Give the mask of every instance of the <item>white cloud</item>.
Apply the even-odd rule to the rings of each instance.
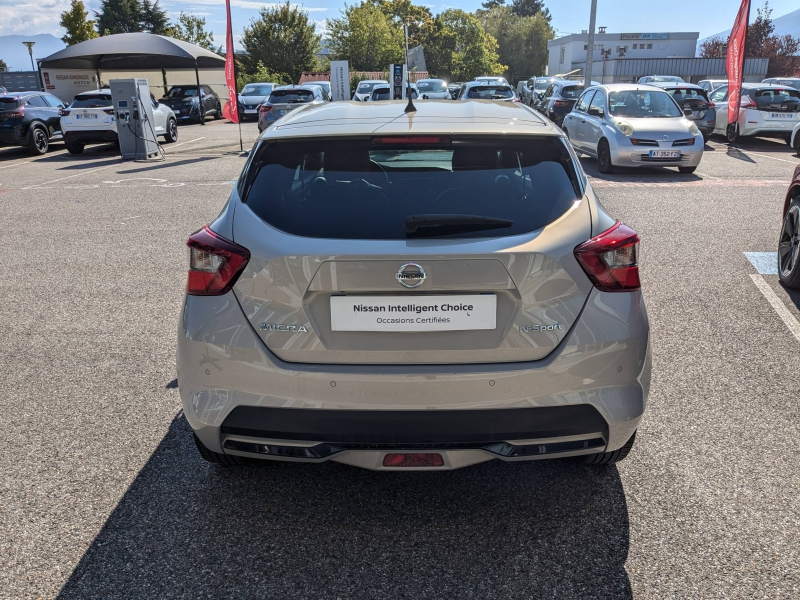
[[[51,33],[60,37],[64,33],[59,25],[61,13],[69,8],[69,2],[65,1],[21,2],[10,2],[3,0],[0,4],[0,35],[19,34],[28,34]]]
[[[277,3],[264,3],[253,0],[230,0],[231,7],[254,10],[259,10],[262,8],[275,8],[281,5]],[[224,3],[219,0],[192,0],[192,4],[220,7],[224,8]],[[292,7],[301,9],[308,12],[321,12],[329,10],[328,8],[316,7],[306,7],[302,5],[293,4]],[[175,2],[168,2],[172,4]]]

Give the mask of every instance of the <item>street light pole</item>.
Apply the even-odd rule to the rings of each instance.
[[[36,71],[36,68],[34,64],[33,53],[33,47],[36,42],[30,41],[25,41],[23,42],[22,42],[28,49],[30,57],[32,67],[32,71]]]
[[[594,41],[596,20],[597,0],[591,0],[590,23],[588,33],[586,66],[584,70],[584,84],[587,88],[591,83],[592,77],[593,59]]]

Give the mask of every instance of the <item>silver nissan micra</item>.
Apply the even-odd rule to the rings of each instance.
[[[299,108],[267,129],[258,140],[225,208],[213,222],[191,235],[187,288],[178,329],[178,378],[183,407],[202,457],[217,464],[235,464],[250,458],[311,462],[335,461],[378,470],[452,469],[495,459],[510,461],[570,457],[592,464],[614,463],[628,455],[646,405],[650,379],[649,326],[638,275],[638,234],[609,215],[597,199],[562,131],[519,103],[428,101],[405,113],[406,101],[366,103],[339,102]]]

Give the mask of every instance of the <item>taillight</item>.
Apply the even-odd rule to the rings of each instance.
[[[23,118],[24,116],[24,111],[25,110],[21,109],[20,110],[14,111],[3,112],[3,115],[7,118]]]
[[[62,117],[68,116],[70,113],[70,111],[66,109],[60,109],[59,111],[59,115]]]
[[[742,95],[740,102],[740,106],[743,108],[757,108],[757,104],[747,95]]]
[[[273,107],[270,105],[260,105],[259,110],[260,113],[266,113],[271,111]]]
[[[189,295],[221,295],[227,293],[233,286],[248,262],[250,257],[250,252],[245,248],[214,233],[207,225],[191,235],[186,245],[190,248],[190,262],[186,290]]]
[[[568,100],[554,100],[554,106],[566,106],[570,104],[570,101]]]
[[[106,115],[114,115],[115,113],[114,109],[112,108],[108,109],[103,109]]]
[[[611,228],[575,248],[574,255],[591,281],[597,289],[608,292],[629,291],[637,290],[641,288],[638,267],[638,255],[639,237],[636,232],[623,223],[618,221]]]
[[[711,108],[715,108],[716,106],[714,102],[709,102],[709,107]]]

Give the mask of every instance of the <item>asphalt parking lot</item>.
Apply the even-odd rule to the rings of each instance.
[[[800,342],[786,317],[800,319],[800,295],[788,293],[744,254],[776,251],[784,193],[798,159],[784,143],[761,140],[730,147],[720,139],[710,142],[697,173],[685,176],[664,168],[600,175],[593,160],[582,160],[603,203],[642,237],[642,282],[652,329],[654,370],[649,406],[630,457],[618,466],[589,468],[565,462],[487,463],[447,473],[391,473],[366,471],[338,464],[218,468],[200,460],[181,412],[175,372],[175,335],[186,270],[185,238],[219,213],[244,163],[235,125],[210,121],[207,126],[184,126],[163,163],[121,162],[111,146],[92,147],[75,157],[57,144],[47,156],[34,159],[18,149],[0,149],[0,200],[3,240],[0,328],[3,341],[0,414],[0,597],[11,598],[596,598],[800,598],[800,409]],[[242,126],[246,150],[258,134],[254,122]]]

